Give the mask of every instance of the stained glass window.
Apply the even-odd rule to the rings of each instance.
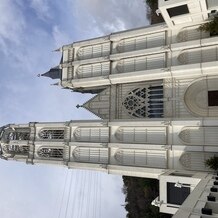
[[[124,107],[131,116],[138,118],[146,118],[144,117],[154,118],[163,117],[163,86],[161,85],[152,86],[133,89],[133,90],[129,92],[122,103]]]

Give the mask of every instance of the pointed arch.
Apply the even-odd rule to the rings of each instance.
[[[77,54],[78,59],[81,60],[93,58],[103,57],[109,55],[110,53],[110,42],[106,42],[106,43],[92,45],[86,46],[84,46],[78,49]]]
[[[190,152],[188,153],[186,152],[182,154],[179,160],[180,162],[183,166],[184,167],[190,169],[191,167],[191,153]]]
[[[136,150],[131,149],[118,149],[114,156],[115,160],[120,164],[122,165],[137,166],[151,167],[166,168],[166,151],[145,150],[135,149]]]
[[[129,58],[123,59],[118,62],[116,66],[116,69],[117,73],[124,73],[136,71],[151,70],[151,69],[164,68],[165,66],[165,53],[161,53],[163,54],[156,55],[142,56],[133,58]]]
[[[214,127],[209,127],[185,127],[180,131],[179,136],[180,140],[185,144],[190,145],[218,145],[218,127],[212,126]]]
[[[63,158],[63,148],[46,147],[45,147],[40,147],[37,151],[37,155],[42,158]]]
[[[12,140],[22,140],[26,141],[30,140],[30,128],[17,128],[11,129],[13,128],[9,128],[7,129],[6,129],[3,135],[3,137],[2,137],[5,142],[8,142]]]
[[[29,146],[27,145],[17,145],[5,144],[2,148],[3,152],[9,154],[13,156],[17,154],[20,155],[27,155],[29,152]]]
[[[133,143],[152,144],[166,144],[166,127],[120,127],[116,130],[115,135],[116,139],[124,143]]]
[[[190,170],[204,171],[208,171],[209,169],[206,167],[205,162],[208,159],[214,156],[218,156],[218,153],[210,152],[184,152],[180,157],[179,161],[180,163],[185,169]]]
[[[159,118],[163,117],[164,113],[164,108],[163,101],[164,95],[163,90],[163,86],[162,84],[158,84],[156,85],[149,85],[133,89],[127,94],[122,103],[123,108],[125,109],[130,116],[137,118],[146,118],[144,117],[153,118]]]
[[[119,41],[116,48],[119,53],[126,52],[143,49],[156,47],[165,45],[165,31],[153,34],[150,34],[139,36],[129,38],[125,38]]]
[[[76,147],[73,151],[73,157],[74,157],[76,161],[81,162],[93,163],[106,164],[108,163],[108,149],[106,148],[88,147]]]
[[[73,133],[76,140],[76,141],[91,142],[108,142],[109,140],[109,128],[107,127],[79,127]]]
[[[45,129],[41,129],[38,134],[39,138],[43,140],[60,140],[64,139],[64,135],[65,131],[64,129],[47,129],[43,128]]]
[[[192,64],[206,62],[218,61],[218,46],[208,46],[206,47],[202,47],[193,49],[189,49],[182,51],[180,55],[178,57],[178,61],[182,64]]]
[[[101,76],[105,76],[109,75],[110,71],[110,62],[103,62],[99,63],[83,65],[79,66],[76,71],[76,78],[80,79],[81,78],[85,78]]]
[[[177,40],[178,42],[182,42],[194,40],[206,38],[210,37],[210,36],[209,32],[200,31],[199,28],[199,26],[193,26],[189,27],[186,27],[181,30],[178,34],[177,36]]]
[[[214,91],[217,92],[218,90],[218,78],[214,78],[210,77],[212,78],[202,78],[195,81],[189,85],[185,92],[184,96],[184,100],[185,104],[191,113],[192,113],[198,116],[204,116],[202,117],[209,116],[218,116],[218,106],[211,106],[210,103],[209,94]]]

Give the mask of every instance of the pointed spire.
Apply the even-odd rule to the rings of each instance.
[[[53,52],[59,52],[63,49],[62,48],[58,48],[58,49],[53,50]]]
[[[51,84],[53,86],[59,86],[60,85],[58,81],[57,83]]]
[[[62,70],[60,69],[58,68],[60,67],[56,67],[52,68],[47,72],[43,74],[39,75],[41,76],[50,77],[52,79],[61,79],[62,74]]]
[[[83,105],[81,105],[77,104],[76,107],[77,108],[83,107]]]

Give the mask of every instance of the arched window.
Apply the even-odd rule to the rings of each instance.
[[[64,130],[62,129],[63,130],[55,129],[44,129],[39,132],[39,137],[42,139],[47,140],[60,139],[58,140],[63,139],[64,139]]]
[[[12,128],[8,129],[5,131],[4,138],[6,141],[17,140],[29,140],[30,138],[30,129],[28,128],[19,128],[11,129]]]
[[[158,33],[145,35],[135,37],[127,38],[122,39],[118,44],[116,48],[118,52],[123,53],[121,52],[126,52],[143,49],[156,47],[165,45],[165,32],[163,31]]]
[[[178,61],[182,64],[192,64],[206,62],[210,62],[217,61],[218,59],[218,46],[207,46],[209,47],[205,47],[190,49],[184,50],[178,57]]]
[[[116,139],[123,143],[133,143],[152,144],[166,144],[166,127],[153,127],[149,126],[151,127],[119,127],[115,133],[115,135]]]
[[[218,145],[218,127],[214,126],[195,127],[190,126],[188,127],[184,127],[179,134],[179,137],[184,144],[191,145],[207,145],[205,146],[214,145]]]
[[[76,141],[93,142],[108,142],[109,138],[109,128],[107,127],[78,127],[74,132],[74,136],[76,140]]]
[[[6,153],[11,154],[13,156],[17,154],[23,155],[28,154],[29,150],[29,146],[25,146],[13,145],[4,145],[3,147],[3,151]]]
[[[106,148],[102,148],[84,147],[78,147],[74,149],[73,154],[74,157],[76,161],[81,162],[97,163],[101,163],[104,164],[108,163],[108,149]]]
[[[42,147],[44,148],[40,148],[37,153],[39,157],[48,158],[63,158],[63,149],[61,148],[56,148]]]
[[[146,118],[144,117],[153,118],[159,118],[163,117],[163,112],[164,114],[163,107],[163,86],[161,85],[152,85],[152,86],[137,88],[129,92],[122,103],[123,107],[127,110],[128,114],[134,117],[139,118]]]
[[[209,77],[205,78],[199,79],[190,84],[186,90],[184,96],[184,101],[186,105],[190,112],[198,116],[201,116],[206,117],[204,116],[217,117],[218,115],[218,103],[217,98],[218,94],[218,78],[214,77]]]
[[[78,59],[80,60],[94,58],[102,57],[106,56],[110,54],[110,43],[108,42],[100,44],[99,44],[87,46],[84,46],[78,49],[77,54]]]
[[[157,167],[162,168],[166,168],[166,151],[144,150],[134,149],[136,150],[128,149],[119,149],[115,154],[115,156],[114,156],[118,163],[122,165],[137,166]]]
[[[182,166],[186,169],[191,170],[203,171],[207,170],[205,171],[211,170],[206,167],[205,162],[206,160],[214,156],[217,156],[218,153],[210,152],[197,152],[191,151],[189,152],[185,152],[180,156],[179,161]]]
[[[122,59],[117,63],[115,72],[120,73],[124,73],[136,71],[150,70],[151,69],[165,68],[165,54],[163,53],[158,55],[141,56],[139,57]]]
[[[192,26],[190,27],[186,27],[182,29],[177,36],[177,40],[178,42],[182,42],[194,40],[206,38],[210,37],[210,33],[208,32],[200,31],[198,28],[198,26]]]
[[[91,77],[104,76],[109,75],[110,69],[110,62],[104,62],[100,63],[90,64],[82,65],[78,67],[76,72],[77,78],[86,78]]]

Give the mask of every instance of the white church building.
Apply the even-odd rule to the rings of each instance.
[[[199,26],[211,19],[218,14],[218,0],[159,0],[159,8],[156,12],[163,16],[165,23],[114,33],[101,37],[72,43],[57,50],[62,53],[60,64],[41,76],[47,76],[58,80],[58,84],[64,88],[83,93],[92,93],[96,95],[84,104],[77,106],[85,108],[100,118],[99,120],[86,120],[63,122],[19,124],[10,124],[2,127],[0,131],[1,145],[1,159],[21,161],[30,164],[38,163],[64,165],[69,168],[96,170],[112,174],[160,179],[160,195],[151,203],[160,207],[160,212],[175,214],[174,218],[195,218],[218,217],[218,178],[215,173],[205,166],[205,161],[211,157],[218,156],[218,37],[212,33],[199,31]]]

